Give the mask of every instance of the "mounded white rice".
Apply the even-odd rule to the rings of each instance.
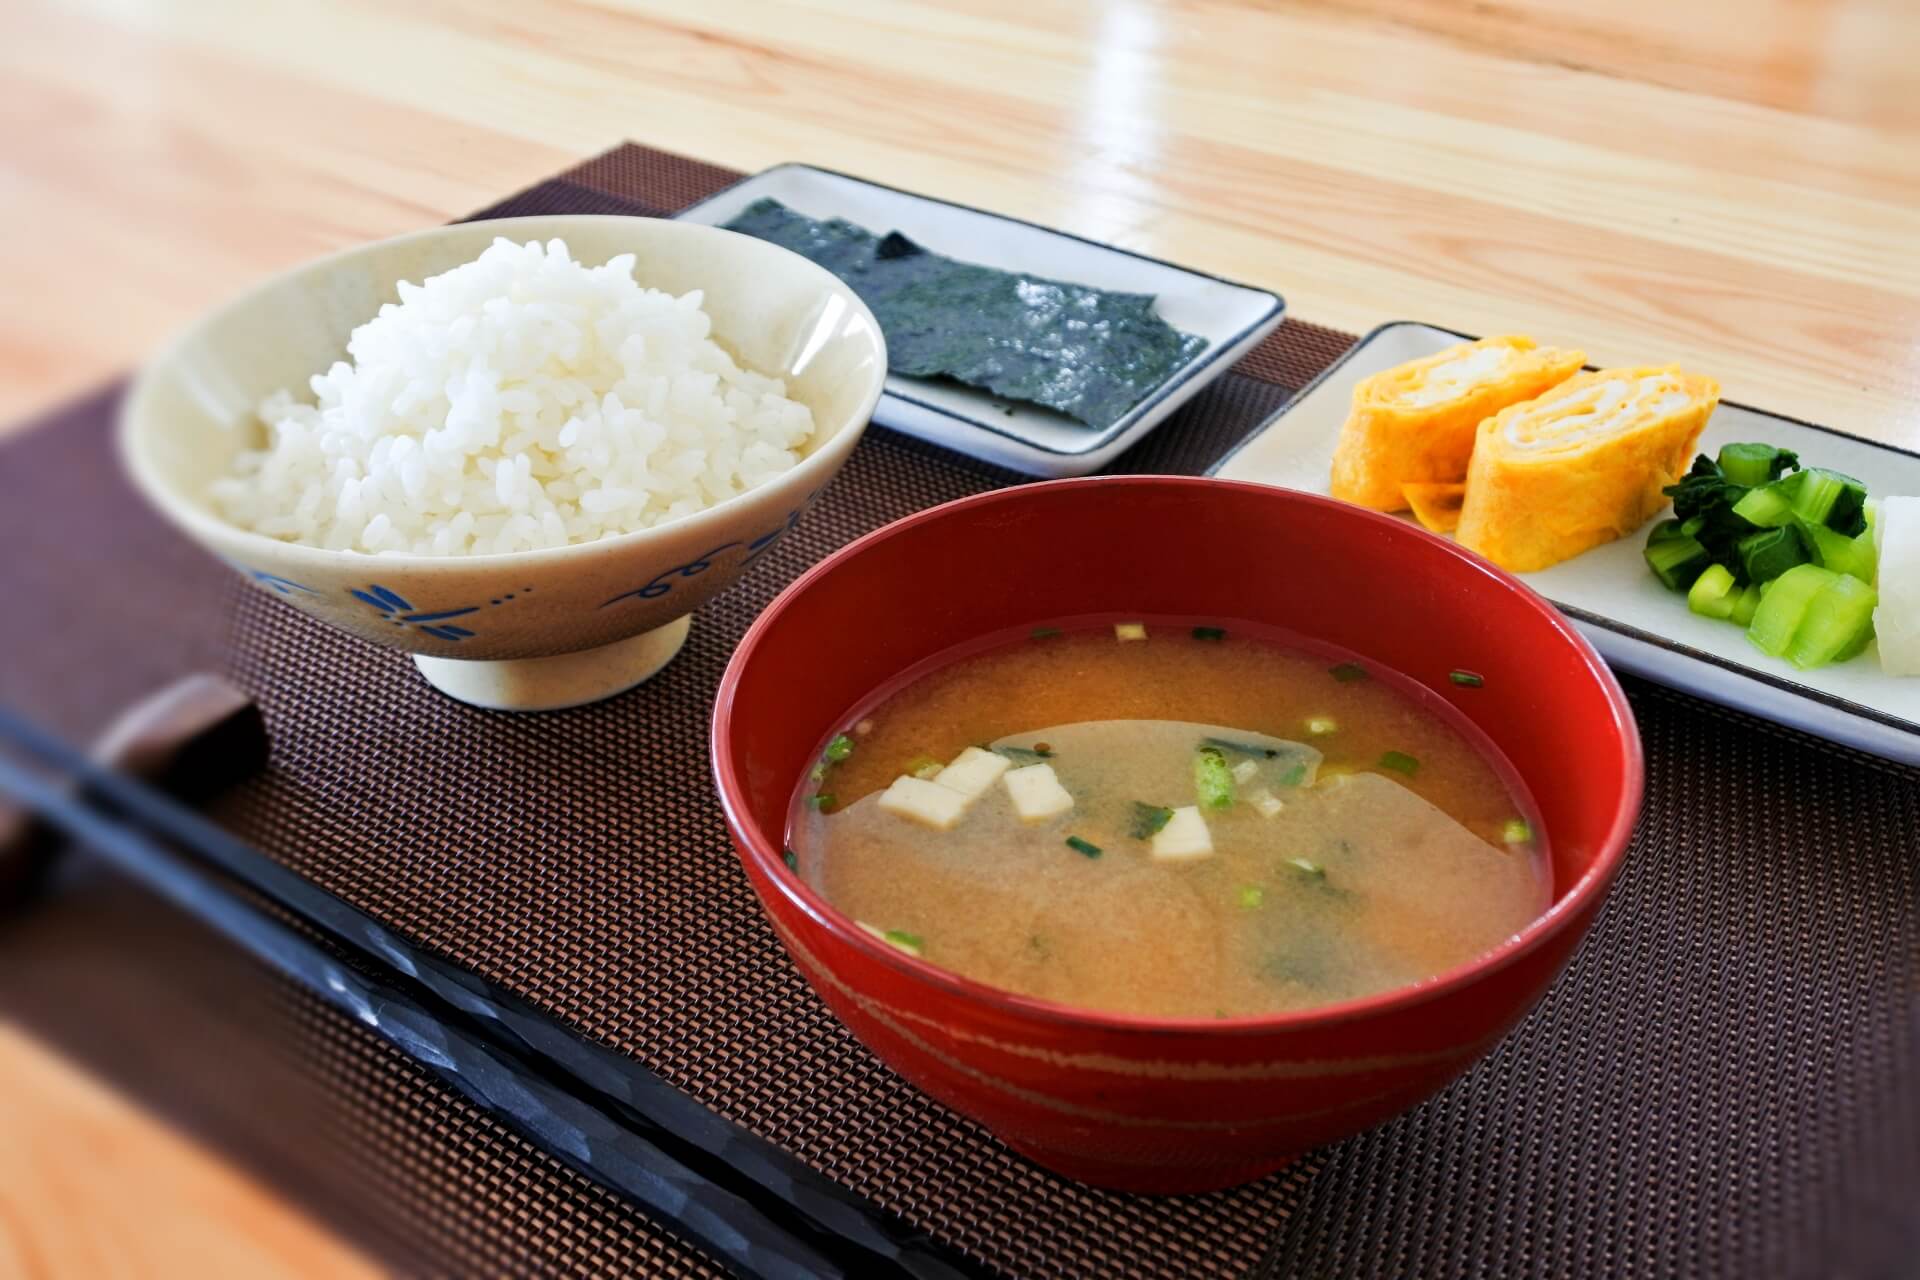
[[[699,291],[676,297],[635,283],[632,254],[591,269],[573,261],[562,240],[521,245],[499,238],[474,261],[422,282],[398,284],[399,299],[352,333],[345,361],[310,379],[317,407],[278,391],[258,409],[270,437],[265,450],[243,452],[211,491],[216,508],[233,523],[284,540],[368,553],[485,554],[553,547],[653,527],[724,501],[794,466],[814,427],[807,407],[786,397],[783,382],[740,367],[713,341]]]

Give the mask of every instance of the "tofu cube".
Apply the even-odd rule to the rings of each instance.
[[[1173,809],[1171,817],[1162,829],[1151,838],[1150,855],[1159,860],[1184,860],[1209,856],[1214,852],[1209,830],[1197,806],[1186,806]]]
[[[968,804],[968,797],[937,782],[901,775],[880,796],[877,806],[884,811],[922,824],[937,830],[950,830],[959,822]]]
[[[1006,771],[1002,779],[1017,815],[1025,822],[1032,823],[1047,820],[1071,811],[1075,805],[1072,797],[1060,783],[1051,766],[1045,762]]]
[[[1147,639],[1147,631],[1145,625],[1140,623],[1129,622],[1115,624],[1114,630],[1117,639],[1122,642],[1135,641],[1143,641]]]
[[[1243,760],[1232,767],[1231,774],[1236,783],[1244,784],[1250,781],[1258,771],[1258,764],[1251,760]]]
[[[1272,818],[1283,810],[1284,805],[1268,788],[1260,788],[1246,795],[1246,800],[1262,817]]]
[[[999,777],[1010,768],[1009,760],[997,753],[970,746],[933,777],[933,781],[959,793],[971,800],[985,793]]]

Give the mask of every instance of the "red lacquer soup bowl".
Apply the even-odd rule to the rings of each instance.
[[[1642,796],[1639,736],[1621,689],[1592,649],[1555,610],[1508,575],[1407,523],[1299,492],[1198,478],[1124,477],[1041,483],[964,499],[900,520],[840,550],[790,586],[757,621],[735,653],[718,694],[711,741],[719,795],[748,875],[785,947],[827,1005],[879,1057],[930,1095],[981,1123],[1039,1164],[1087,1182],[1134,1191],[1189,1192],[1236,1184],[1275,1170],[1306,1150],[1374,1125],[1429,1097],[1488,1051],[1538,999],[1590,924],[1621,862]],[[1459,709],[1515,767],[1543,821],[1555,884],[1550,908],[1501,947],[1428,981],[1360,1000],[1265,1017],[1169,1019],[1108,1014],[1014,995],[961,978],[871,937],[788,870],[782,855],[791,800],[827,734],[888,681],[967,640],[1067,616],[1117,614],[1232,620],[1282,629],[1395,670]],[[1456,668],[1483,675],[1479,688],[1453,683]]]

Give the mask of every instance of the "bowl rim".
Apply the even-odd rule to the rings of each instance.
[[[897,519],[843,546],[791,582],[759,615],[734,650],[720,684],[710,723],[709,756],[723,814],[743,859],[791,903],[837,939],[911,980],[1036,1021],[1092,1031],[1168,1037],[1201,1035],[1233,1038],[1305,1031],[1365,1020],[1430,1003],[1515,964],[1567,929],[1590,907],[1597,907],[1624,862],[1644,797],[1644,754],[1636,720],[1619,681],[1574,624],[1537,593],[1510,574],[1448,540],[1389,516],[1323,496],[1269,485],[1204,476],[1134,475],[1077,477],[1012,486],[952,500]],[[1095,1009],[1024,995],[964,977],[875,938],[784,866],[781,851],[741,815],[738,773],[723,745],[733,739],[733,702],[745,667],[786,608],[816,581],[872,546],[959,509],[1021,501],[1031,494],[1070,486],[1225,488],[1264,494],[1370,524],[1391,536],[1427,539],[1519,597],[1571,646],[1600,687],[1623,749],[1620,796],[1596,856],[1578,879],[1526,925],[1494,947],[1428,978],[1363,997],[1274,1013],[1228,1017],[1158,1017]]]
[[[335,567],[358,562],[409,572],[522,568],[551,559],[596,557],[618,553],[664,534],[688,532],[727,521],[749,500],[810,485],[817,493],[839,469],[867,427],[885,387],[888,365],[884,333],[869,307],[851,287],[823,267],[784,247],[723,228],[630,214],[534,214],[442,224],[350,246],[286,267],[194,317],[140,366],[122,400],[114,430],[115,451],[122,469],[138,492],[172,522],[202,541],[284,558],[315,567]],[[345,261],[415,241],[440,238],[463,232],[513,238],[517,227],[532,222],[567,225],[642,224],[666,238],[733,240],[775,257],[785,254],[818,278],[827,293],[844,299],[865,322],[877,355],[864,396],[843,426],[789,470],[705,509],[648,528],[563,546],[511,552],[443,556],[330,549],[274,538],[224,520],[151,467],[136,442],[136,425],[162,371],[211,326],[299,276],[322,272]],[[567,238],[562,228],[539,238]]]

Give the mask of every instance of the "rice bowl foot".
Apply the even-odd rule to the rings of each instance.
[[[690,614],[656,629],[600,647],[545,657],[515,660],[483,661],[442,658],[415,654],[412,659],[431,686],[457,700],[485,709],[520,712],[563,710],[603,700],[638,686],[664,668],[681,651],[690,630]]]

